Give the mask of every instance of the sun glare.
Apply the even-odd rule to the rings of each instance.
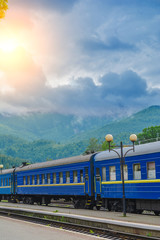
[[[0,41],[0,49],[5,52],[11,52],[15,50],[19,45],[18,41],[15,39],[8,39],[6,40]]]

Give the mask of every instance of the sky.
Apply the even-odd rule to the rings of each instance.
[[[152,105],[159,105],[160,101],[160,14],[160,0],[55,0],[29,0],[25,1],[13,0],[9,0],[9,7],[5,19],[0,21],[0,113],[25,114],[32,112],[53,112],[65,114],[73,114],[83,116],[126,116]]]

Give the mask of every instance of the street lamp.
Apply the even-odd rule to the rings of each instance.
[[[121,169],[122,173],[122,181],[123,197],[123,215],[125,218],[126,214],[126,208],[125,193],[124,176],[124,169],[125,157],[127,154],[129,152],[133,150],[134,153],[135,149],[135,145],[134,147],[136,140],[137,142],[137,136],[134,134],[130,135],[130,140],[133,144],[133,147],[131,149],[127,150],[125,154],[123,156],[123,145],[122,141],[120,144],[121,154],[119,154],[116,150],[112,149],[111,148],[111,141],[113,141],[113,136],[111,134],[107,134],[105,138],[106,140],[109,144],[109,152],[111,151],[115,152],[118,156],[120,160]]]
[[[3,165],[1,163],[0,167],[1,173],[2,174]]]

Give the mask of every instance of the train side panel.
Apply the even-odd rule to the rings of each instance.
[[[151,154],[131,157],[127,157],[125,160],[126,173],[125,176],[125,194],[126,198],[131,199],[160,199],[160,153],[153,153]],[[96,176],[96,168],[100,169],[100,173],[101,183],[100,181],[101,188],[99,192],[96,191],[96,195],[100,194],[102,198],[122,198],[122,187],[121,172],[120,159],[110,159],[112,160],[100,161],[95,162],[95,169],[94,171]],[[149,170],[147,168],[148,164],[155,166],[155,170],[150,170],[150,176],[147,176]],[[135,170],[136,167],[140,169]],[[105,174],[106,171],[106,176]]]
[[[126,204],[127,211],[140,213],[144,210],[150,210],[154,211],[156,215],[160,214],[160,142],[156,142],[137,146],[135,152],[131,151],[129,153],[125,159],[124,166],[124,184]],[[123,188],[121,174],[121,167],[120,159],[116,157],[121,154],[120,149],[117,149],[118,154],[115,153],[115,151],[108,151],[99,153],[95,156],[94,161],[95,187],[95,197],[97,201],[101,201],[103,206],[109,210],[122,211]],[[124,148],[124,154],[128,152],[131,148],[127,147],[129,148]]]
[[[11,174],[0,174],[0,198],[3,196],[7,195],[11,195]]]
[[[66,196],[84,196],[86,195],[91,196],[90,166],[90,162],[75,163],[67,165],[45,168],[26,171],[17,172],[17,195],[42,195],[61,196],[65,195]]]

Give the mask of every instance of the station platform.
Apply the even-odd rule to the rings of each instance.
[[[71,214],[81,216],[91,217],[94,219],[104,219],[120,221],[136,223],[143,224],[153,225],[158,226],[160,227],[160,216],[155,216],[154,213],[150,212],[145,212],[142,214],[137,214],[127,213],[125,218],[124,216],[123,218],[123,213],[121,212],[110,212],[106,210],[103,210],[103,209],[99,211],[97,210],[77,209],[72,208],[70,205],[62,207],[57,206],[53,205],[47,206],[40,205],[42,206],[36,205],[31,205],[21,204],[16,204],[0,202],[0,206],[13,207],[20,208],[31,209],[40,210],[48,212],[53,212]]]
[[[53,219],[57,221],[62,221],[68,222],[73,224],[77,224],[80,226],[87,226],[99,228],[107,230],[123,232],[133,234],[138,234],[138,236],[150,236],[155,237],[151,239],[160,239],[160,216],[155,216],[151,213],[147,213],[139,215],[137,214],[131,214],[127,213],[126,217],[123,217],[123,213],[117,212],[109,212],[103,209],[99,211],[98,210],[74,209],[70,207],[65,206],[64,208],[56,206],[44,206],[20,204],[0,203],[0,212],[5,213],[10,215],[15,213],[19,215],[31,215],[35,217],[39,217],[44,218]],[[151,238],[146,238],[149,239]]]
[[[75,209],[70,206],[70,205],[62,207],[56,206],[55,205],[45,206],[21,204],[22,203],[16,204],[17,203],[11,204],[13,203],[8,203],[0,202],[0,206],[9,207],[24,208],[29,209],[42,210],[47,212],[51,212],[64,213],[78,215],[82,216],[86,216],[96,218],[100,218],[113,220],[129,222],[141,223],[144,224],[155,225],[160,226],[160,216],[155,216],[154,213],[150,212],[146,212],[146,211],[141,214],[137,214],[127,213],[125,218],[124,216],[123,218],[123,213],[121,212],[110,212],[106,210],[101,209],[100,211],[96,210],[79,209]]]

